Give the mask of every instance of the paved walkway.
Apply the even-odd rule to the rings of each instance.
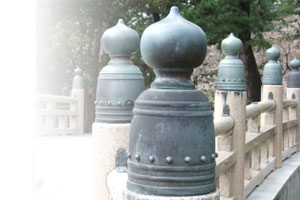
[[[92,171],[91,167],[92,159],[92,134],[85,134],[87,135],[75,136],[51,136],[37,137],[35,138],[34,163],[35,197],[36,200],[87,200],[92,199]]]

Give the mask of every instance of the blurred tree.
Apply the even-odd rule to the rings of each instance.
[[[119,6],[122,1],[112,0],[39,0],[37,3],[37,92],[42,93],[62,94],[67,95],[71,88],[73,70],[78,66],[84,71],[83,77],[86,91],[85,108],[85,123],[86,131],[90,132],[91,126],[94,120],[94,104],[97,79],[100,68],[106,65],[108,61],[108,56],[100,52],[100,38],[103,32],[108,28],[116,24],[118,18],[124,16],[128,9],[126,6]],[[101,55],[99,58],[99,51]]]

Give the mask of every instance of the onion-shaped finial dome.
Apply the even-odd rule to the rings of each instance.
[[[190,80],[190,75],[192,72],[193,68],[198,67],[203,61],[205,57],[207,48],[206,39],[206,35],[200,27],[188,21],[182,17],[177,7],[173,6],[170,11],[170,12],[166,18],[147,27],[142,35],[140,48],[142,57],[146,64],[153,68],[157,78],[152,84],[151,87],[158,88],[195,88]],[[185,72],[187,73],[181,73],[182,76],[181,83],[171,80],[172,76],[170,73],[177,71]],[[170,74],[168,76],[164,73]]]
[[[267,58],[269,59],[268,63],[264,66],[263,77],[262,84],[265,85],[282,85],[282,72],[281,65],[276,61],[279,59],[280,55],[280,52],[274,45],[266,51]]]
[[[291,61],[290,61],[289,65],[292,69],[293,70],[289,72],[288,77],[287,88],[300,88],[300,70],[299,72],[300,65],[300,61],[297,59],[295,58]]]
[[[139,45],[139,37],[137,33],[137,32],[125,25],[123,19],[119,19],[118,23],[114,26],[105,31],[101,39],[101,46],[104,51],[110,55],[129,55],[136,51],[138,49]]]
[[[235,37],[233,33],[232,32],[229,36],[222,41],[221,46],[222,50],[225,55],[235,55],[235,56],[239,53],[241,48],[242,48],[242,43],[240,39],[236,37]]]
[[[72,83],[72,89],[83,89],[84,86],[83,85],[82,71],[78,66],[74,71],[73,75],[74,73],[74,75]]]
[[[137,32],[125,25],[122,19],[119,19],[118,23],[114,26],[105,31],[101,39],[101,46],[105,52],[109,54],[111,58],[110,62],[103,68],[99,74],[97,88],[97,94],[95,103],[96,105],[96,122],[105,123],[130,123],[133,115],[132,111],[134,104],[134,102],[139,95],[145,88],[142,74],[138,67],[135,66],[130,59],[131,54],[138,49],[139,39]]]
[[[293,60],[289,62],[289,66],[293,69],[291,70],[297,70],[298,71],[300,67],[300,61],[298,59],[294,58]]]
[[[280,52],[273,44],[272,47],[268,49],[267,48],[266,55],[269,60],[275,60],[275,61],[279,59],[280,55]]]
[[[196,89],[190,78],[193,68],[198,67],[204,60],[206,53],[206,35],[200,27],[188,21],[181,16],[177,7],[172,7],[168,16],[160,21],[149,26],[144,32],[141,39],[141,53],[145,63],[154,69],[156,77],[150,88],[141,93],[135,103],[133,111],[134,116],[131,122],[129,144],[128,171],[127,190],[135,194],[144,194],[156,196],[190,196],[210,193],[216,191],[215,174],[215,159],[217,155],[215,151],[215,137],[211,105],[206,96],[200,91]],[[132,196],[127,199],[140,199]]]
[[[217,88],[218,90],[235,91],[245,91],[245,79],[244,66],[242,61],[237,56],[240,51],[242,47],[242,43],[240,39],[236,37],[235,37],[233,33],[232,32],[229,36],[222,41],[221,46],[223,53],[227,56],[220,62],[218,71]]]

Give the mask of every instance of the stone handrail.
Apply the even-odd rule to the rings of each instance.
[[[224,117],[222,117],[214,120],[215,136],[221,135],[226,133],[231,130],[234,126],[234,121],[232,117],[228,116]]]
[[[76,134],[80,134],[84,132],[81,128],[83,126],[78,123],[83,123],[83,121],[79,121],[83,113],[80,113],[80,107],[84,106],[81,104],[80,99],[75,96],[63,96],[47,94],[41,94],[37,96],[37,106],[38,104],[37,113],[37,120],[38,122],[37,133],[41,135],[55,135]]]
[[[72,83],[72,88],[70,96],[64,96],[49,94],[37,94],[37,135],[55,135],[78,134],[82,134],[84,130],[84,91],[83,86],[82,73],[81,69],[77,68],[74,71],[74,77]]]
[[[216,193],[220,192],[220,199],[227,200],[232,199],[241,200],[246,198],[273,170],[282,167],[282,161],[290,156],[299,149],[300,139],[299,134],[300,130],[299,122],[300,82],[288,85],[286,92],[287,99],[283,99],[282,69],[278,61],[281,52],[273,46],[265,52],[269,60],[264,69],[261,95],[261,101],[246,105],[248,95],[246,91],[246,81],[243,62],[239,59],[238,55],[244,44],[231,33],[230,36],[223,40],[221,46],[225,57],[219,64],[218,76],[214,107],[214,117],[215,141],[211,138],[212,134],[206,128],[212,125],[209,120],[204,125],[199,122],[198,126],[203,128],[206,138],[201,138],[198,142],[206,142],[216,148],[216,153],[207,153],[211,146],[201,143],[201,148],[195,150],[198,154],[203,148],[206,152],[198,157],[195,163],[201,161],[206,164],[216,162],[214,178],[218,189]],[[155,159],[152,155],[152,151],[148,150],[149,157],[142,160],[140,153],[135,150],[145,146],[167,144],[170,140],[163,142],[152,142],[142,143],[136,138],[141,138],[137,131],[133,137],[131,133],[127,157],[130,161],[128,167],[129,171],[122,180],[117,175],[106,182],[107,173],[114,168],[111,162],[105,162],[106,171],[101,173],[101,180],[99,188],[99,197],[109,194],[106,190],[108,182],[118,184],[122,182],[119,191],[111,195],[113,200],[123,199],[125,193],[126,199],[169,199],[171,192],[164,194],[163,187],[175,189],[165,182],[176,179],[160,177],[154,179],[150,175],[146,178],[147,174],[140,174],[136,175],[131,164],[134,163],[138,166],[147,166],[147,170],[154,169]],[[119,143],[121,136],[117,137],[113,133],[121,133],[127,140],[130,127],[113,124],[107,126],[111,128],[108,134],[99,134],[107,132],[100,129],[101,124],[94,124],[93,135],[99,135],[93,139],[105,143],[119,139],[109,148],[104,145],[98,145],[97,154],[112,158],[121,146]],[[139,193],[148,192],[153,195],[153,188],[159,189],[163,197],[142,196],[133,198],[135,192]],[[130,182],[138,176],[143,177],[142,181],[146,183],[143,190],[138,186],[140,182]],[[172,157],[168,156],[165,161],[169,164],[165,169],[172,170]],[[173,199],[182,199],[190,194],[181,194],[177,193]],[[191,164],[191,157],[187,156],[183,158],[186,164]],[[103,160],[98,158],[99,169],[103,170]],[[133,130],[146,130],[152,134],[150,127],[143,129],[131,129]],[[299,71],[294,71],[294,76],[300,77]],[[129,175],[129,185],[126,190],[127,175]],[[182,145],[177,148],[181,150],[188,145]],[[204,199],[219,199],[212,196]],[[152,183],[152,179],[163,184]],[[180,175],[180,181],[183,177],[189,173]],[[137,123],[132,123],[132,127],[137,127]],[[163,149],[159,152],[168,152]],[[162,85],[166,82],[160,80]],[[95,180],[100,180],[99,175]],[[169,101],[164,105],[170,105]],[[121,158],[119,154],[115,158]],[[186,183],[182,180],[181,184]]]
[[[298,105],[297,101],[293,99],[283,99],[283,106],[284,108],[289,107],[294,107]]]
[[[262,101],[257,103],[253,103],[247,106],[246,109],[246,119],[248,119],[256,116],[264,112],[269,111],[275,108],[276,104],[274,100],[265,100],[267,101]]]
[[[266,176],[273,170],[276,168],[274,149],[275,136],[277,128],[275,121],[275,116],[276,102],[273,100],[263,100],[263,101],[250,104],[246,108],[245,119],[246,117],[246,126],[244,152],[245,159],[244,192],[245,197],[249,195],[257,185],[261,184]],[[219,156],[216,160],[216,181],[219,187],[222,198],[232,198],[231,193],[232,189],[230,184],[233,180],[230,172],[237,162],[241,162],[236,157],[236,152],[232,150],[232,130],[235,125],[234,119],[230,116],[224,116],[214,120],[217,150]],[[282,144],[284,147],[282,154],[282,161],[296,152],[296,130],[299,124],[299,120],[296,115],[297,108],[298,104],[296,100],[288,99],[284,99],[282,108],[283,116],[282,122],[283,136]]]

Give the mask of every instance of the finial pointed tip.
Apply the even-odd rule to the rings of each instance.
[[[178,12],[179,12],[179,8],[176,6],[172,6],[171,9],[171,11],[175,12],[173,11]]]
[[[236,36],[232,33],[231,32],[229,36],[234,37]]]
[[[125,25],[124,20],[123,19],[119,19],[118,22],[118,24],[121,24]]]
[[[176,6],[172,6],[170,10],[170,13],[168,14],[176,15],[180,15],[179,8]]]

